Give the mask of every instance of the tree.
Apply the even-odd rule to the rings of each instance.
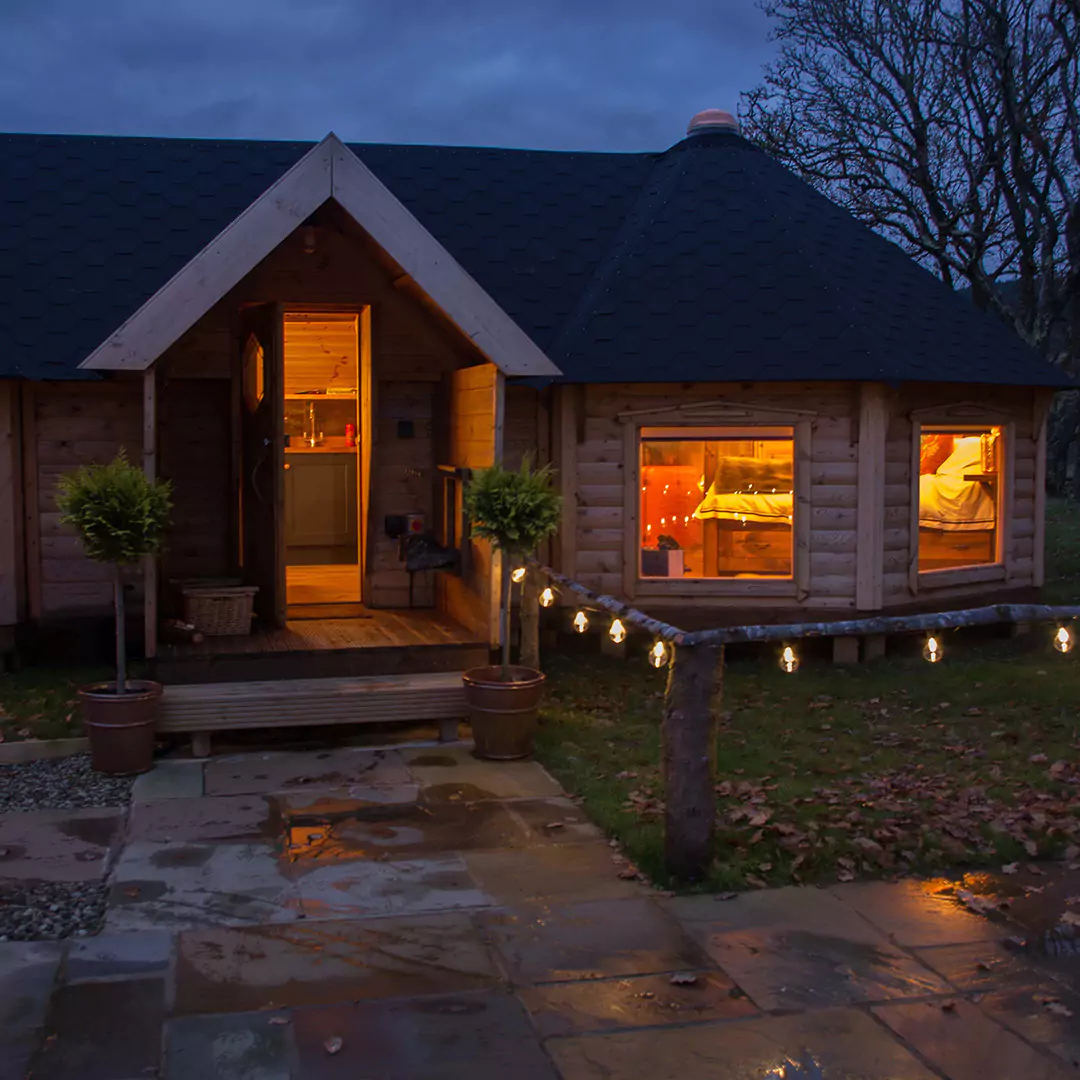
[[[994,311],[1046,357],[1074,371],[1080,364],[1080,0],[762,0],[781,45],[779,59],[767,67],[763,83],[743,97],[743,113],[748,136],[863,221],[887,235],[953,287],[968,287],[977,306]]]
[[[111,565],[114,595],[116,650],[116,693],[122,695],[127,691],[125,620],[122,568],[138,562],[160,550],[168,523],[171,504],[171,485],[165,481],[151,479],[128,461],[122,450],[110,464],[83,466],[58,478],[57,506],[61,513],[61,522],[75,529],[89,558]]]

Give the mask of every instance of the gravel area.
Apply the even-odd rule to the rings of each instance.
[[[18,764],[0,765],[0,812],[23,811],[52,808],[69,809],[103,806],[120,806],[129,803],[134,777],[112,777],[92,772],[89,752],[58,759],[46,759]]]
[[[0,941],[51,940],[97,934],[104,924],[109,886],[103,882],[63,883],[0,883]]]

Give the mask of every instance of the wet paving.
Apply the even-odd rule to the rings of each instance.
[[[720,1077],[731,1080],[1002,1080],[1076,1076],[1080,1056],[1080,862],[1022,864],[952,878],[767,890],[739,895],[667,897],[622,874],[625,864],[575,803],[535,762],[479,763],[465,746],[250,753],[199,762],[167,761],[135,783],[130,808],[0,815],[0,883],[103,882],[110,899],[102,934],[59,942],[0,942],[0,1079],[318,1080],[375,1077],[385,1080],[588,1080]]]

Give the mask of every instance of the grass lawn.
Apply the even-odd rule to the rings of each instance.
[[[52,668],[29,668],[24,670],[0,675],[0,742],[27,739],[44,739],[82,736],[83,727],[75,694],[76,686],[109,677],[101,670],[60,669]]]
[[[794,676],[780,672],[774,648],[729,650],[718,746],[718,845],[710,886],[718,889],[867,877],[894,872],[1024,860],[1051,854],[1080,860],[1080,648],[1065,657],[1050,648],[1051,628],[1037,628],[1029,637],[1013,640],[975,631],[943,634],[945,661],[932,667],[921,658],[921,640],[891,642],[888,659],[861,667],[834,668],[824,653],[807,658]],[[662,858],[663,795],[660,774],[660,722],[666,673],[650,669],[641,649],[622,662],[597,656],[595,640],[545,660],[552,685],[540,739],[539,757],[652,879],[665,882]],[[1080,506],[1051,503],[1048,532],[1048,602],[1080,600]]]

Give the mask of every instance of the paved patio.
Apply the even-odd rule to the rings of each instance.
[[[169,761],[138,781],[130,808],[0,816],[0,878],[111,882],[106,928],[101,935],[62,942],[0,942],[0,1080],[135,1080],[154,1076],[174,1080],[572,1080],[802,1077],[978,1080],[1075,1077],[1080,1047],[1075,941],[1044,928],[1046,905],[1017,886],[1013,925],[966,910],[947,881],[770,890],[723,900],[708,896],[666,897],[625,876],[625,863],[536,763],[480,764],[463,747],[247,754],[201,762]],[[1080,888],[1076,873],[1052,879],[1061,904]],[[1009,886],[987,878],[983,893]]]

